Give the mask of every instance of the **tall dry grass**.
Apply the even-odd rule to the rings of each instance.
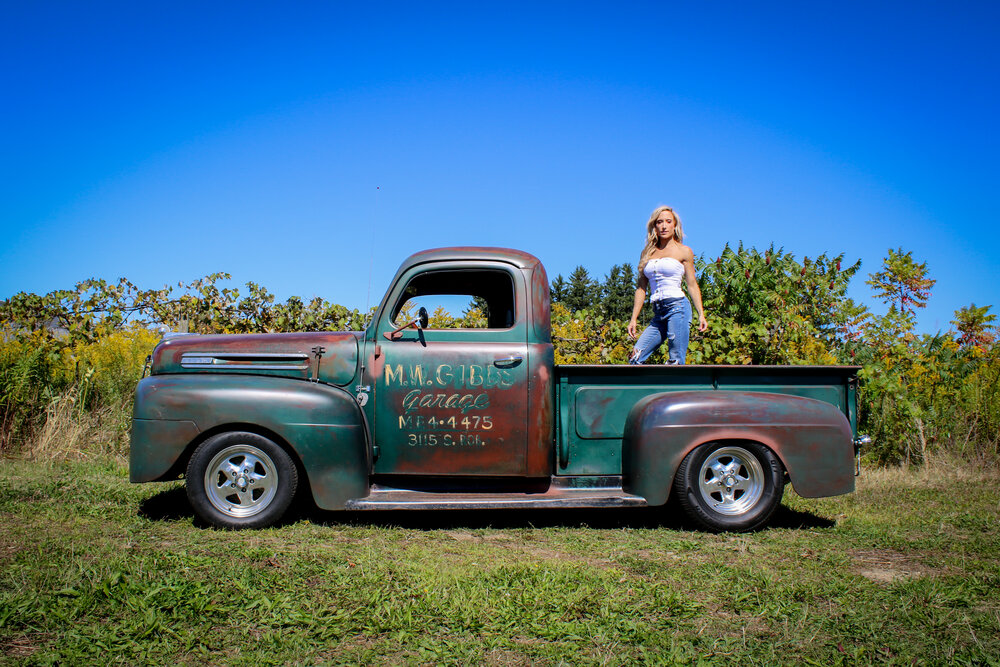
[[[41,336],[0,339],[0,422],[4,430],[0,434],[0,454],[42,460],[103,458],[124,460],[127,456],[133,397],[147,357],[160,337],[156,333],[141,327],[130,327],[93,342],[64,345]]]
[[[75,385],[55,397],[46,408],[44,421],[40,429],[23,444],[23,455],[31,459],[44,461],[67,460],[111,459],[122,463],[127,462],[131,408],[131,400],[119,400],[115,405],[103,405],[91,410],[81,409],[79,387]]]

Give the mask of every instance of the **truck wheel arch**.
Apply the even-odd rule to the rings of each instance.
[[[279,447],[288,455],[296,469],[298,478],[297,497],[305,498],[305,494],[309,494],[316,505],[325,509],[337,509],[341,507],[324,507],[322,498],[316,498],[309,472],[296,448],[285,438],[273,430],[257,424],[248,422],[231,422],[217,425],[199,434],[185,446],[182,452],[166,473],[160,477],[158,481],[164,481],[185,478],[191,458],[201,444],[216,436],[228,433],[250,433],[268,439]]]
[[[196,448],[208,439],[229,431],[249,432],[271,440],[284,450],[295,463],[301,480],[307,484],[318,507],[325,509],[342,509],[350,499],[368,495],[371,462],[367,428],[363,414],[354,397],[342,388],[277,377],[249,378],[245,376],[213,374],[193,375],[183,377],[167,375],[145,378],[137,393],[130,453],[130,478],[135,482],[173,479],[183,474]]]
[[[292,445],[279,434],[272,430],[255,423],[247,422],[232,422],[214,426],[200,433],[189,443],[185,446],[182,452],[170,469],[161,479],[163,480],[178,479],[185,476],[187,467],[194,452],[203,442],[217,435],[229,432],[248,432],[269,439],[282,448],[291,458],[298,468],[300,479],[305,479],[305,471],[300,457]]]
[[[648,396],[637,402],[626,419],[622,449],[623,486],[627,492],[644,497],[651,506],[666,503],[680,464],[692,451],[706,443],[746,441],[760,444],[776,456],[786,472],[796,492],[803,497],[824,497],[854,491],[854,482],[852,461],[853,449],[850,426],[839,408],[819,400],[791,395],[720,390],[711,392],[697,391],[666,392]]]

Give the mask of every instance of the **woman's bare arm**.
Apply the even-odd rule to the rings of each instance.
[[[689,295],[698,314],[699,322],[698,329],[703,332],[708,329],[708,324],[704,312],[700,290],[695,273],[693,252],[689,247],[685,247],[686,250],[683,264],[685,268],[685,281]]]
[[[629,336],[634,339],[637,335],[637,319],[645,301],[648,285],[648,280],[645,275],[640,275],[637,288],[634,297],[633,312],[629,323],[627,329]]]

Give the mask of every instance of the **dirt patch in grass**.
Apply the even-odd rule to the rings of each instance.
[[[871,550],[851,550],[849,554],[855,562],[857,573],[868,579],[878,583],[889,584],[904,579],[930,575],[936,573],[932,569],[915,562],[904,554],[890,550],[879,549]]]
[[[460,531],[444,531],[443,534],[457,541],[478,541],[480,538],[468,532]]]
[[[43,645],[50,642],[53,638],[52,634],[40,633],[30,633],[0,641],[0,655],[17,658],[26,658],[31,656],[41,649]]]
[[[492,665],[505,667],[510,666],[525,667],[540,664],[537,660],[515,651],[500,649],[493,649],[485,653],[483,663],[486,665]]]
[[[23,547],[13,544],[0,542],[0,561],[13,560],[17,554],[24,550]]]
[[[519,539],[512,535],[505,533],[489,533],[485,535],[484,534],[483,539],[487,541],[498,542],[511,542],[516,541]]]

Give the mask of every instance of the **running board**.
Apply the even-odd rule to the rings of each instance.
[[[508,509],[533,508],[602,508],[644,507],[648,504],[644,498],[626,493],[620,488],[591,488],[581,489],[551,488],[545,493],[511,493],[433,492],[373,486],[368,497],[349,500],[346,505],[346,510],[375,510]]]

